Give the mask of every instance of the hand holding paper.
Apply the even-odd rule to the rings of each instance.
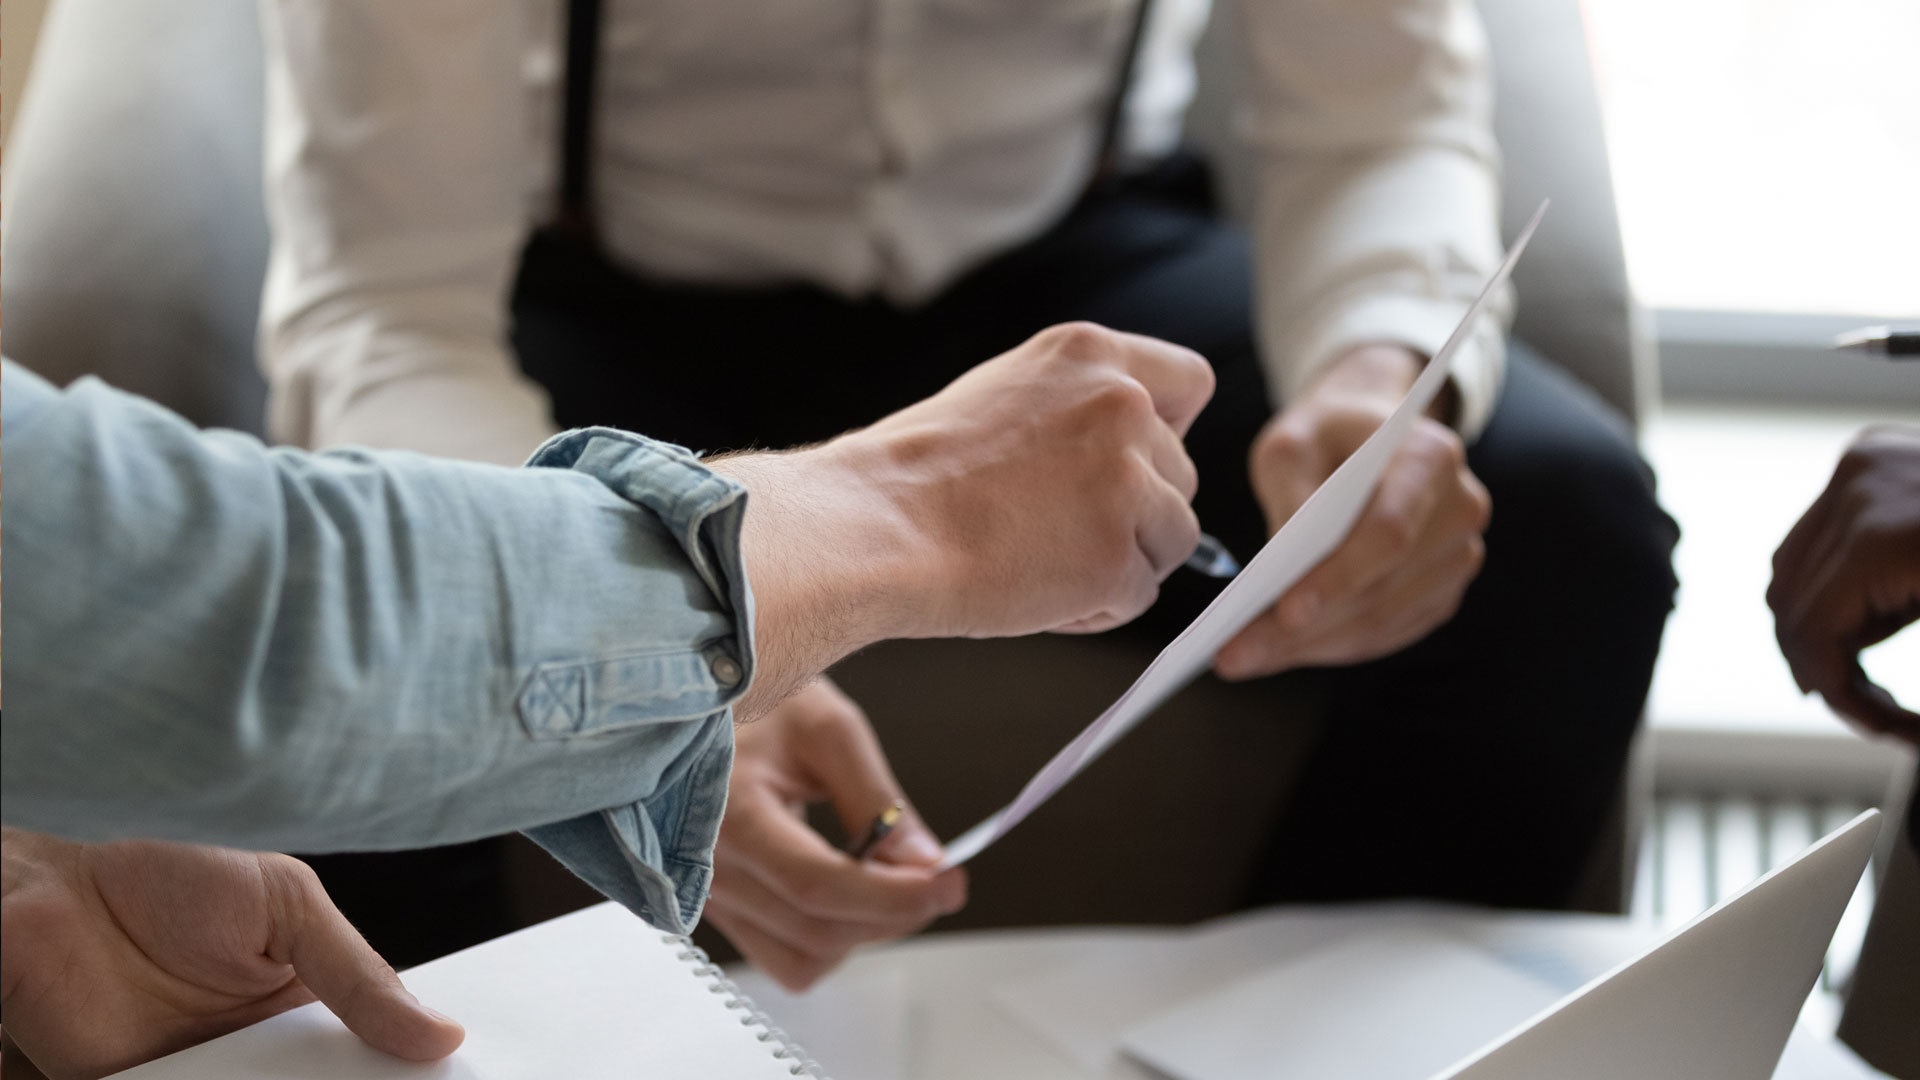
[[[765,717],[737,730],[735,762],[714,860],[713,884],[705,916],[756,966],[793,991],[805,988],[837,965],[857,945],[905,936],[965,904],[965,871],[932,872],[941,854],[932,832],[909,807],[870,859],[849,859],[808,826],[803,808],[811,802],[830,802],[849,834],[858,836],[877,810],[905,797],[861,708],[824,678],[788,698]]]
[[[1454,355],[1468,337],[1491,296],[1508,277],[1547,208],[1544,202],[1513,244],[1502,263],[1438,353],[1429,362],[1397,408],[1300,507],[1245,568],[1108,709],[1053,758],[1008,805],[951,843],[942,866],[960,866],[1009,831],[1107,748],[1202,671],[1223,646],[1336,549],[1363,512],[1391,458],[1444,385]]]
[[[1255,678],[1295,667],[1362,663],[1394,653],[1425,637],[1452,617],[1482,564],[1492,499],[1467,464],[1464,440],[1430,413],[1416,420],[1387,465],[1366,508],[1335,550],[1225,646],[1215,658],[1214,672],[1226,679]],[[1375,433],[1397,407],[1425,365],[1425,359],[1404,346],[1379,344],[1354,348],[1337,359],[1268,423],[1255,441],[1250,458],[1252,487],[1272,534],[1280,529],[1339,465]]]

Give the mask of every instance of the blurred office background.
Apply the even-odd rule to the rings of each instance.
[[[1689,916],[1858,809],[1897,797],[1908,757],[1891,743],[1862,741],[1796,688],[1776,650],[1763,597],[1773,547],[1824,484],[1841,445],[1872,420],[1920,421],[1920,372],[1825,352],[1835,333],[1858,325],[1920,319],[1920,201],[1911,196],[1920,171],[1920,91],[1905,44],[1920,39],[1920,6],[1904,0],[1588,0],[1584,5],[1605,121],[1628,269],[1635,295],[1650,311],[1660,353],[1661,406],[1646,418],[1642,439],[1660,474],[1663,498],[1684,528],[1676,566],[1682,583],[1649,703],[1648,762],[1655,801],[1636,875],[1634,909],[1667,922]],[[1869,652],[1866,666],[1903,701],[1920,701],[1920,635],[1911,631]],[[1830,977],[1842,976],[1863,931],[1872,885],[1867,882],[1836,943]]]
[[[1920,108],[1910,49],[1920,38],[1920,5],[1910,0],[1585,0],[1580,5],[1631,300],[1639,375],[1615,396],[1637,399],[1642,442],[1659,472],[1663,499],[1685,530],[1677,558],[1682,591],[1656,677],[1626,820],[1631,911],[1666,925],[1683,921],[1861,808],[1901,799],[1913,769],[1909,753],[1889,743],[1862,739],[1796,690],[1775,647],[1764,598],[1773,547],[1822,486],[1843,444],[1872,420],[1920,421],[1920,370],[1826,352],[1835,332],[1870,323],[1920,321]],[[9,0],[3,5],[6,138],[31,87],[33,49],[45,15],[66,0]],[[1867,667],[1903,702],[1920,704],[1920,631],[1911,631],[1869,652]],[[1866,882],[1833,950],[1830,979],[1843,979],[1863,933],[1873,886]],[[1496,62],[1511,65],[1525,52],[1496,35]],[[1564,212],[1548,232],[1589,226]]]

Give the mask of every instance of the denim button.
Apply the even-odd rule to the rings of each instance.
[[[710,670],[717,683],[724,688],[730,688],[738,684],[744,675],[741,665],[729,655],[720,654],[713,657],[710,662]]]

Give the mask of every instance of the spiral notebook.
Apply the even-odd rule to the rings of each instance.
[[[408,970],[402,980],[424,1003],[462,1022],[468,1031],[464,1045],[445,1061],[423,1065],[401,1061],[366,1047],[319,1004],[307,1005],[213,1041],[119,1074],[137,1080],[253,1080],[457,1080],[708,1078],[787,1080],[824,1074],[686,939],[658,933],[618,905],[606,902]]]

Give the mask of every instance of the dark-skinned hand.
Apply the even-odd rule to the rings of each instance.
[[[1774,576],[1766,598],[1775,615],[1777,640],[1801,691],[1819,694],[1836,713],[1868,729],[1920,744],[1920,715],[1903,706],[1866,674],[1859,661],[1859,652],[1890,637],[1920,617],[1920,429],[1883,425],[1864,430],[1845,452],[1828,485],[1787,536],[1773,558]]]

